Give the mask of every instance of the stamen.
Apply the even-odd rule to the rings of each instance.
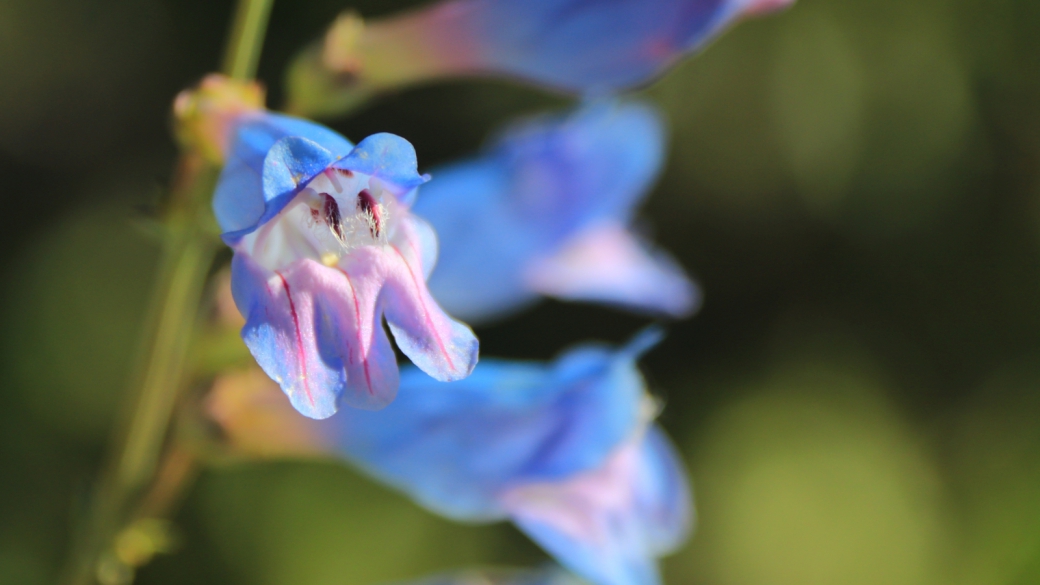
[[[334,198],[326,193],[321,193],[323,204],[322,214],[323,218],[335,237],[339,240],[341,244],[346,245],[345,238],[343,231],[342,220],[338,204]]]
[[[328,167],[323,173],[328,180],[331,184],[333,188],[337,193],[342,193],[343,187],[339,180],[338,173],[336,173],[334,169]]]
[[[371,219],[371,223],[370,232],[373,238],[380,238],[382,227],[382,216],[381,207],[367,189],[363,189],[358,194],[357,208]]]

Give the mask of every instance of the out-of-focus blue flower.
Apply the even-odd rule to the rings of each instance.
[[[683,469],[676,451],[660,428],[652,425],[644,433],[629,439],[598,468],[560,482],[545,482],[515,486],[502,496],[513,521],[522,530],[570,569],[594,583],[605,585],[647,585],[660,582],[655,559],[671,552],[686,539],[690,527],[692,508]]]
[[[794,0],[447,0],[407,13],[362,24],[356,16],[341,17],[327,35],[322,59],[325,67],[338,74],[348,73],[356,88],[373,91],[441,77],[480,75],[503,75],[570,92],[599,94],[627,89],[649,82],[684,56],[696,50],[742,17],[784,7]],[[306,93],[307,87],[296,87],[297,93]]]
[[[299,119],[261,112],[242,115],[234,125],[225,165],[212,203],[225,240],[234,250],[232,290],[236,304],[247,320],[241,335],[262,369],[281,386],[297,410],[312,418],[328,418],[342,403],[359,408],[381,408],[392,400],[398,387],[398,370],[394,354],[381,323],[384,314],[400,350],[424,371],[439,380],[456,380],[468,375],[477,361],[478,342],[469,328],[445,314],[427,291],[425,280],[436,259],[436,239],[431,227],[411,213],[407,203],[415,188],[428,178],[417,174],[414,148],[402,138],[388,134],[371,135],[356,146],[327,128]]]
[[[333,455],[348,460],[375,477],[403,491],[430,510],[461,521],[482,522],[511,519],[563,565],[597,585],[652,585],[659,582],[655,560],[683,542],[694,520],[691,499],[680,459],[662,431],[650,422],[656,406],[648,396],[634,360],[658,338],[651,331],[616,352],[600,346],[584,346],[568,352],[550,364],[485,359],[468,379],[448,384],[436,382],[412,367],[403,371],[400,392],[396,401],[378,413],[347,409],[322,422],[298,417],[270,381],[257,374],[240,373],[221,376],[207,402],[207,410],[239,452],[258,456],[296,456]]]
[[[407,585],[582,585],[582,581],[572,575],[553,566],[541,569],[518,570],[498,569],[473,570],[439,575],[411,582]]]
[[[597,102],[566,115],[536,117],[510,127],[477,158],[434,170],[435,181],[423,186],[415,210],[432,224],[440,237],[440,257],[428,285],[433,294],[449,312],[473,323],[520,309],[544,295],[569,300],[592,300],[675,317],[687,315],[698,305],[698,292],[679,266],[664,253],[651,247],[630,229],[635,209],[661,169],[664,149],[664,131],[658,115],[648,104]]]
[[[551,364],[485,360],[468,379],[450,384],[436,382],[415,369],[404,370],[398,400],[380,412],[345,411],[325,423],[324,431],[340,454],[375,477],[403,491],[432,511],[463,521],[492,521],[508,517],[566,567],[598,585],[651,585],[658,582],[656,559],[684,541],[692,521],[692,506],[683,468],[675,451],[660,429],[650,423],[653,408],[634,360],[648,344],[646,335],[618,352],[590,345],[570,351]]]

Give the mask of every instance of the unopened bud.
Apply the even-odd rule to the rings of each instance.
[[[173,103],[177,138],[183,147],[196,150],[205,158],[215,164],[222,164],[229,146],[231,129],[237,118],[264,109],[264,89],[256,82],[235,80],[220,74],[209,74],[196,88],[182,91]]]

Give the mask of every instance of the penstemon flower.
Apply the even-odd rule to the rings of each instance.
[[[283,388],[295,408],[312,419],[332,416],[341,403],[358,408],[379,409],[393,400],[398,384],[397,362],[381,322],[384,315],[399,348],[422,370],[440,381],[457,380],[468,375],[477,361],[478,342],[468,327],[446,315],[427,291],[425,280],[436,259],[436,238],[430,226],[408,210],[415,188],[429,178],[417,174],[414,148],[402,138],[388,134],[371,135],[356,146],[330,130],[308,121],[259,111],[239,117],[212,204],[226,243],[233,247],[232,290],[236,304],[247,320],[241,335],[262,369]]]
[[[412,367],[402,373],[400,393],[396,401],[380,412],[346,410],[320,424],[297,417],[249,379],[219,385],[209,399],[208,412],[237,444],[259,454],[328,453],[342,457],[379,479],[407,493],[423,506],[453,519],[482,522],[510,519],[568,568],[597,585],[651,585],[658,582],[656,559],[683,543],[692,522],[692,507],[681,461],[661,430],[650,422],[655,409],[634,361],[656,339],[651,333],[616,351],[596,346],[579,347],[548,364],[487,360],[467,379],[449,384],[439,383]]]
[[[486,320],[524,308],[542,296],[607,303],[645,312],[681,317],[693,312],[699,301],[698,289],[668,255],[652,248],[630,229],[636,207],[648,192],[662,165],[666,137],[657,111],[645,103],[607,101],[588,104],[564,115],[534,117],[512,125],[478,157],[433,170],[437,180],[423,187],[415,210],[429,220],[440,236],[440,257],[429,284],[432,292],[447,310],[470,322]]]
[[[290,78],[291,100],[297,110],[315,114],[331,114],[355,100],[389,89],[441,78],[484,75],[505,76],[572,93],[601,94],[625,90],[647,83],[741,18],[785,7],[794,0],[611,0],[600,2],[581,0],[448,0],[402,14],[366,22],[351,12],[340,17],[327,34],[322,48],[304,53],[294,65]]]

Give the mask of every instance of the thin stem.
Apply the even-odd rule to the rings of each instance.
[[[199,470],[199,464],[198,457],[194,450],[182,444],[174,444],[167,451],[152,486],[147,495],[143,498],[139,509],[136,513],[136,518],[162,518],[169,514],[176,506],[184,495],[185,489],[191,485]]]
[[[273,0],[241,0],[238,5],[223,64],[222,71],[231,78],[243,80],[254,78],[261,51],[263,38],[269,18]]]
[[[206,280],[219,242],[206,230],[209,211],[208,201],[218,172],[195,152],[183,152],[174,178],[166,221],[167,235],[149,318],[132,408],[114,444],[112,456],[100,479],[85,522],[74,543],[72,561],[65,581],[71,585],[89,585],[100,580],[106,583],[130,583],[133,567],[125,567],[126,573],[99,574],[100,560],[110,553],[115,536],[131,520],[156,472],[158,459],[167,440],[173,408],[179,394],[188,381],[187,365],[190,345],[196,328]],[[244,79],[253,77],[273,0],[240,0],[225,58],[225,72],[232,77]]]
[[[174,210],[168,222],[168,234],[150,315],[144,361],[137,378],[139,390],[133,407],[116,444],[113,457],[101,478],[69,582],[84,585],[95,582],[98,560],[111,545],[112,540],[131,515],[136,502],[155,474],[158,458],[166,439],[174,403],[186,380],[185,366],[206,279],[218,243],[192,218],[197,216],[200,200],[198,193],[210,191],[215,174],[213,169],[198,165],[192,165],[191,177],[179,177],[181,184],[191,188],[189,192],[175,193],[183,201],[197,202],[190,209]]]
[[[159,284],[159,299],[153,343],[141,387],[141,398],[127,433],[116,482],[129,488],[141,487],[153,475],[158,454],[162,445],[178,390],[183,386],[185,365],[205,281],[216,246],[214,242],[196,227],[190,225],[171,238],[163,278]]]

